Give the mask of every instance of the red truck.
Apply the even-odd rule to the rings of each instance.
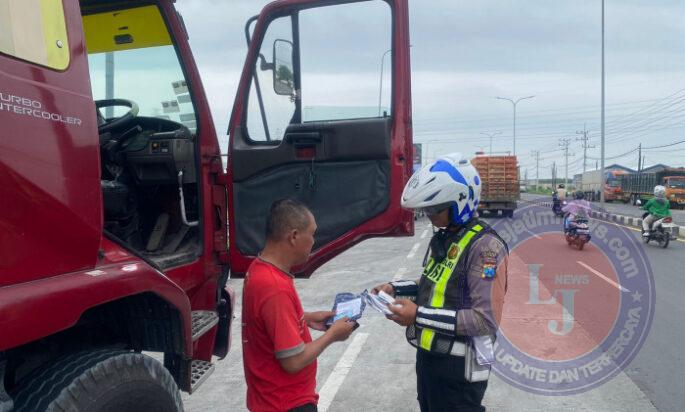
[[[80,410],[101,411],[182,410],[179,390],[193,392],[213,370],[212,356],[225,357],[229,349],[234,297],[226,282],[230,276],[241,276],[262,246],[266,212],[274,199],[294,197],[309,205],[318,219],[319,233],[310,261],[296,272],[307,277],[323,263],[360,241],[373,236],[407,236],[413,234],[412,214],[400,208],[399,197],[412,169],[411,97],[407,0],[346,1],[284,0],[268,4],[246,27],[249,47],[230,119],[227,169],[223,167],[217,135],[184,24],[172,0],[142,1],[68,0],[13,0],[0,2],[0,196],[3,212],[0,221],[0,411]],[[303,116],[303,102],[316,84],[313,73],[302,66],[328,57],[312,55],[314,49],[338,53],[347,47],[358,55],[379,53],[392,49],[390,108],[384,115],[311,121]],[[338,44],[351,27],[323,25],[336,47],[312,48],[312,30],[318,27],[315,16],[335,15],[340,8],[371,8],[385,12],[385,34],[371,38],[387,40],[381,49],[367,50],[368,44]],[[162,363],[141,352],[159,352]],[[279,115],[286,123],[273,126]]]

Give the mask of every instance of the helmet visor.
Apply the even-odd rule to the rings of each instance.
[[[427,206],[419,209],[417,210],[424,213],[427,215],[436,215],[447,209],[451,206],[451,203],[442,203],[442,204]]]

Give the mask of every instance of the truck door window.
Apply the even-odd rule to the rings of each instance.
[[[83,17],[86,40],[89,56],[89,66],[94,100],[118,98],[130,100],[138,104],[139,108],[138,116],[153,117],[170,120],[185,125],[192,133],[196,131],[196,115],[187,83],[178,57],[167,28],[158,8],[154,6],[147,6],[109,12],[90,14]],[[106,118],[118,117],[125,113],[126,107],[107,108]]]
[[[282,75],[292,74],[292,57],[289,62],[286,58],[288,47],[293,42],[291,16],[276,18],[269,25],[260,47],[260,54],[254,67],[253,76],[249,97],[246,123],[249,139],[254,142],[276,142],[281,141],[287,127],[290,123],[295,111],[295,104],[292,94],[286,93],[282,86],[286,81]],[[273,61],[275,56],[280,56],[281,61]]]
[[[303,122],[381,117],[390,111],[392,77],[391,62],[392,15],[390,6],[382,0],[302,10],[299,14],[302,90],[302,118]]]
[[[0,52],[20,59],[58,70],[65,70],[69,63],[69,49],[63,5],[61,0],[44,1],[38,0],[0,0]]]

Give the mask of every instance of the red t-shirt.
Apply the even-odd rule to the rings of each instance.
[[[243,288],[242,327],[243,353],[244,368],[247,385],[247,407],[252,412],[271,411],[285,411],[309,403],[317,404],[318,396],[316,390],[316,360],[295,374],[289,374],[282,368],[278,359],[298,354],[304,350],[304,345],[312,341],[308,328],[304,319],[304,313],[291,276],[268,263],[255,258],[248,270]]]

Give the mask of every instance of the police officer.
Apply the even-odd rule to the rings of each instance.
[[[443,157],[418,171],[407,184],[402,195],[402,207],[424,211],[433,225],[438,228],[430,243],[430,258],[425,257],[423,273],[419,281],[397,281],[379,285],[373,289],[377,293],[381,290],[397,297],[397,305],[389,306],[394,314],[388,317],[406,328],[406,339],[417,348],[416,364],[418,400],[422,412],[449,411],[485,411],[481,404],[487,385],[489,374],[488,362],[493,362],[492,346],[501,315],[507,281],[508,246],[488,224],[478,218],[476,211],[480,196],[481,182],[476,170],[462,154],[455,153]],[[474,355],[473,348],[477,343],[489,350],[489,359],[483,359],[483,365]]]

